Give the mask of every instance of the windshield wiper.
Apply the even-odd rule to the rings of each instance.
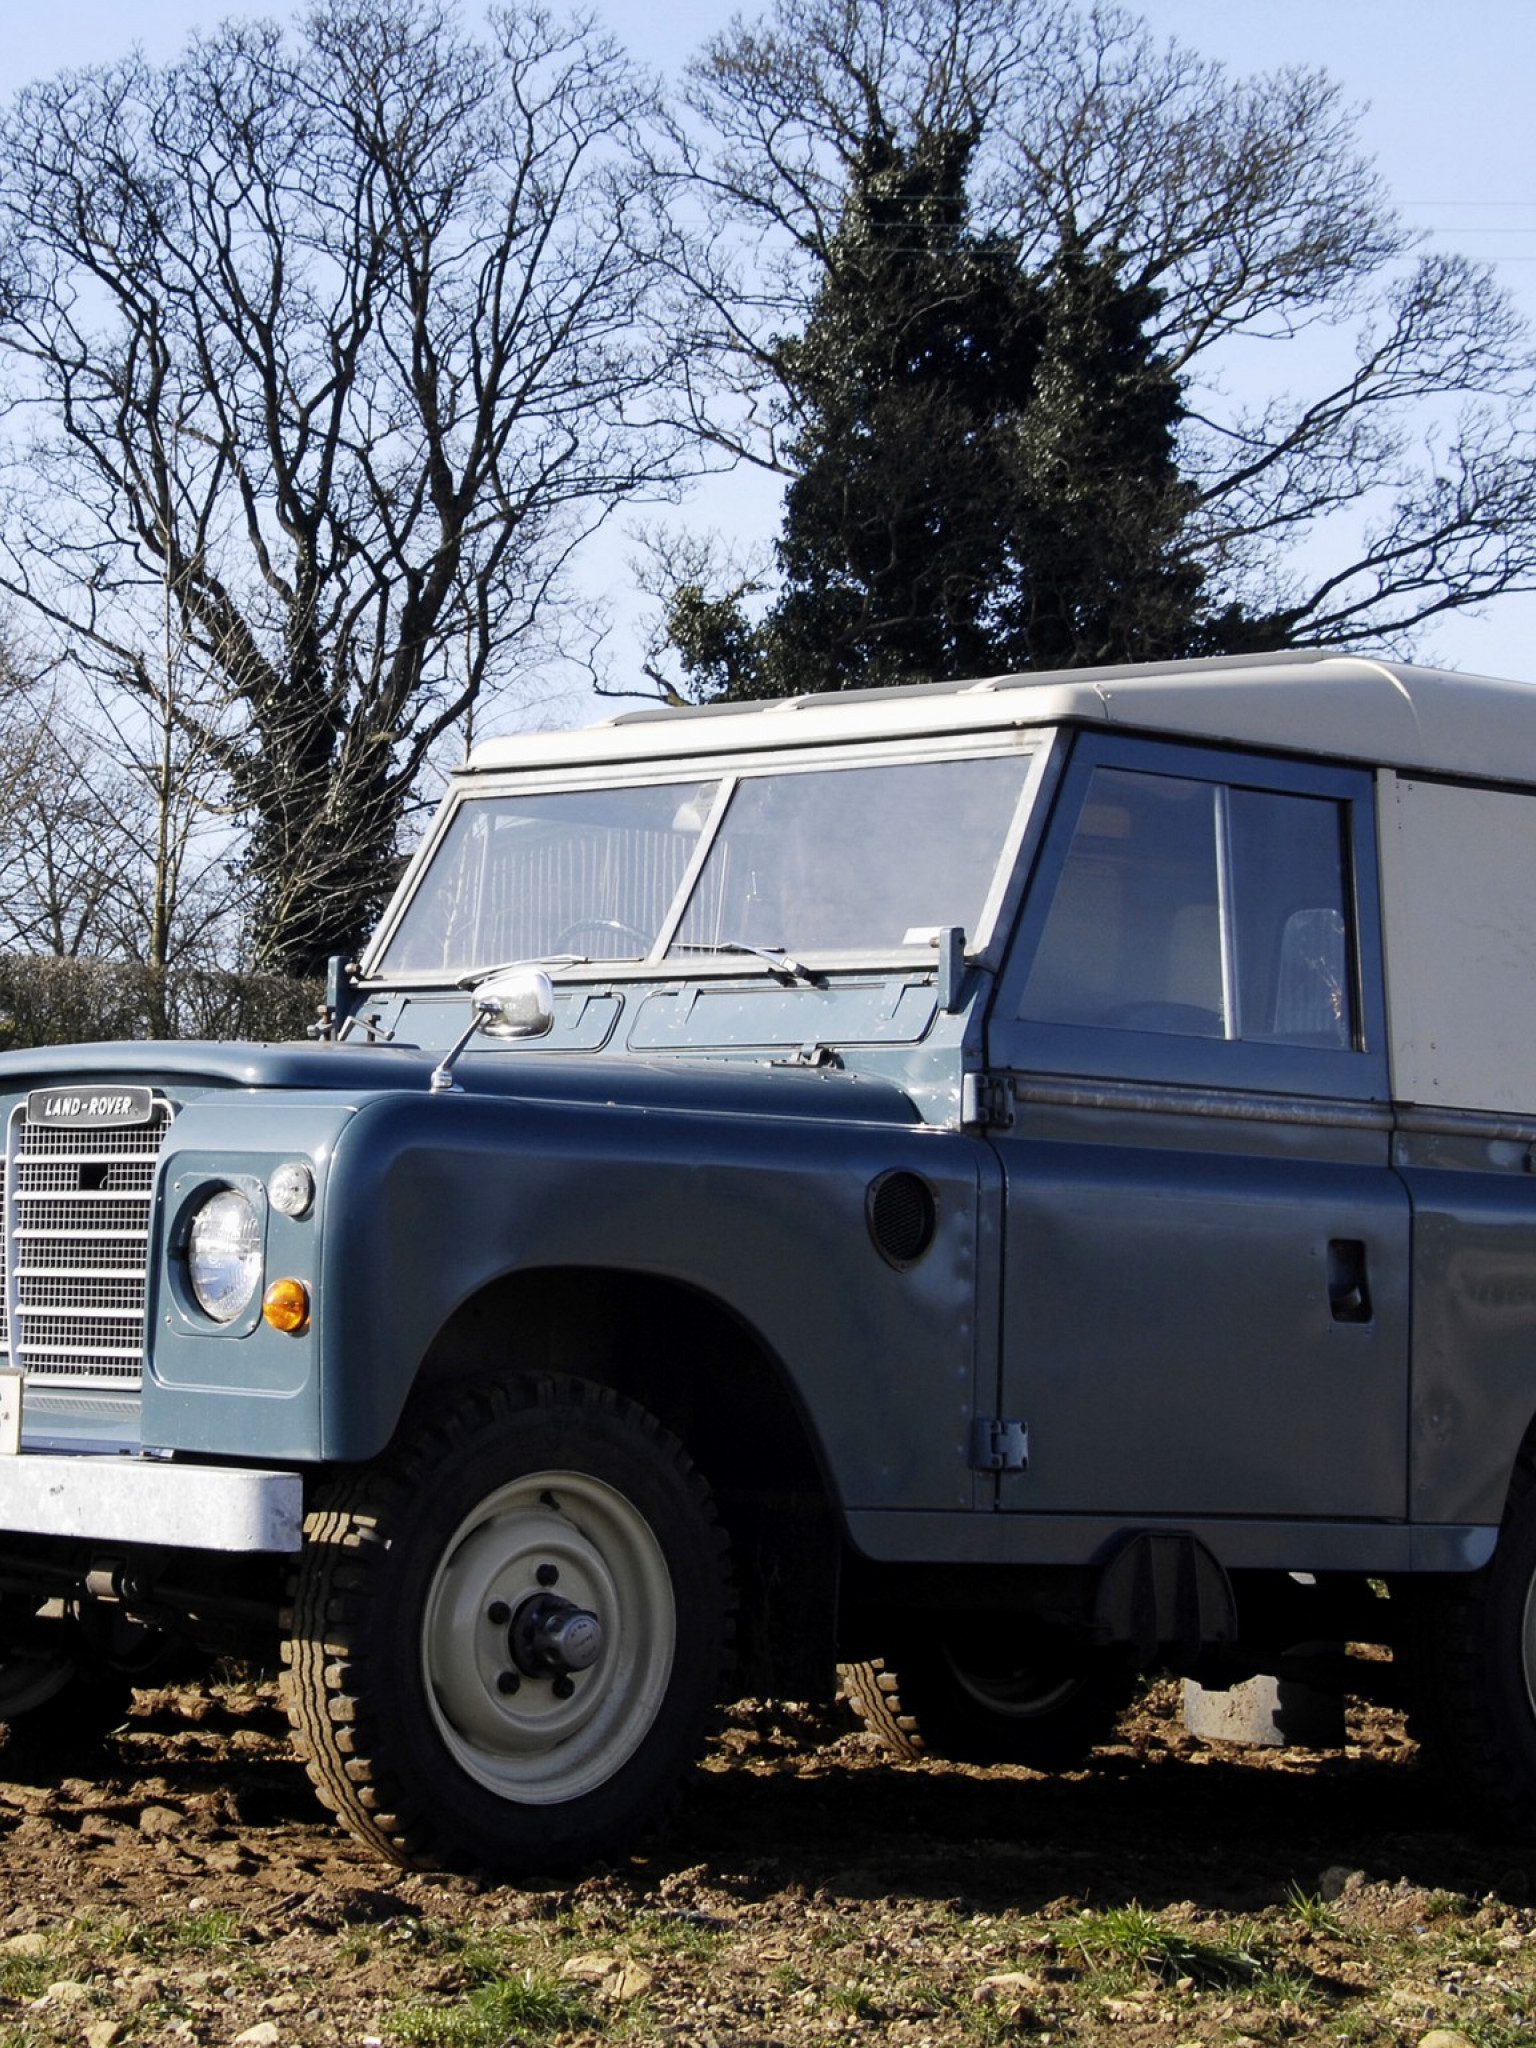
[[[772,972],[791,983],[799,982],[814,987],[824,986],[823,981],[782,947],[772,947],[732,940],[713,942],[688,942],[680,944],[673,950],[682,953],[728,954],[753,956],[765,962]]]
[[[566,953],[538,956],[524,956],[488,967],[475,969],[458,978],[454,985],[456,989],[468,991],[489,979],[518,967],[556,967],[580,964],[592,964],[589,956]]]

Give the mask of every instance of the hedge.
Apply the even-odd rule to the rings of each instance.
[[[152,1038],[287,1039],[302,1037],[320,1009],[322,985],[273,975],[245,975],[199,968],[161,970],[131,962],[0,954],[0,1050],[43,1045]]]

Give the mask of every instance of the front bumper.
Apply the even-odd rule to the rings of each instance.
[[[295,1552],[302,1546],[303,1478],[294,1472],[199,1465],[166,1460],[105,1455],[20,1454],[0,1457],[0,1530],[94,1541],[220,1552]]]

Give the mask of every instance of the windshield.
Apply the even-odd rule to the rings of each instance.
[[[786,947],[793,952],[881,951],[927,942],[938,928],[954,924],[974,933],[1023,780],[1025,763],[1017,756],[940,762],[912,762],[744,778],[736,790],[670,951],[677,954],[725,943]]]
[[[643,959],[652,950],[717,796],[719,783],[691,783],[469,799],[460,806],[381,963],[384,971],[468,971],[479,966],[569,953],[591,959]]]
[[[458,976],[497,963],[560,957],[613,961],[778,949],[816,954],[879,952],[926,946],[944,925],[976,932],[1028,771],[1029,754],[728,773],[714,780],[464,798],[374,971]]]

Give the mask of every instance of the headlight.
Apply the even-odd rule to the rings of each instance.
[[[236,1189],[226,1188],[211,1197],[192,1220],[187,1247],[188,1280],[197,1303],[209,1317],[223,1325],[233,1321],[248,1307],[260,1283],[262,1264],[261,1224],[252,1201]]]

